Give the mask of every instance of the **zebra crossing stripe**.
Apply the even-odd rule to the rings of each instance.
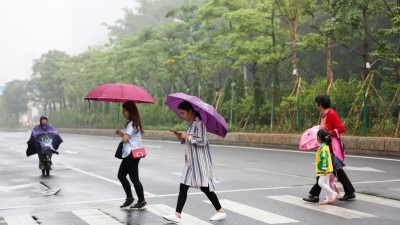
[[[121,225],[122,223],[113,218],[97,209],[90,209],[92,210],[88,210],[72,211],[72,212],[90,225]]]
[[[31,217],[33,216],[27,215],[22,215],[18,216],[8,216],[4,217],[5,222],[9,225],[35,225],[39,224]]]
[[[161,217],[165,215],[169,215],[175,212],[175,209],[166,205],[162,204],[151,204],[153,205],[148,205],[148,206],[147,210],[154,214],[155,214]],[[210,223],[206,222],[202,220],[187,214],[183,213],[181,215],[181,220],[180,224],[183,225],[213,225]]]
[[[400,201],[396,200],[389,199],[380,197],[367,195],[358,193],[356,193],[356,199],[369,202],[391,207],[400,208]]]
[[[300,198],[292,196],[286,195],[283,195],[279,196],[267,196],[267,199],[268,198],[283,202],[302,207],[333,215],[349,219],[359,218],[363,218],[376,217],[373,215],[369,214],[336,206],[332,205],[328,205],[322,206],[319,204],[306,202]]]
[[[253,207],[232,201],[224,199],[223,199],[219,201],[223,208],[253,219],[264,222],[270,224],[271,224],[294,223],[299,221],[292,219],[279,215],[272,213]],[[210,204],[211,204],[211,202],[207,200],[208,201],[203,201]]]
[[[173,175],[182,176],[182,173],[180,172],[175,172],[177,173],[172,173]],[[218,183],[219,185],[220,181],[217,179],[215,178],[213,179],[214,183]]]

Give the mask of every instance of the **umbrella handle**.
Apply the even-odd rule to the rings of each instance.
[[[117,122],[117,126],[115,127],[118,127],[119,120],[120,108],[120,103],[119,101],[118,110]],[[116,134],[115,133],[116,136],[112,139],[116,139],[114,138],[118,135]]]

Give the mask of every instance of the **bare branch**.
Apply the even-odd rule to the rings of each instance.
[[[322,36],[325,36],[325,34],[321,31],[319,27],[315,26],[314,21],[315,23],[315,18],[314,14],[312,14],[312,18],[310,26],[314,28],[320,32]]]

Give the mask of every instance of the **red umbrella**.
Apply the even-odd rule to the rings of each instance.
[[[97,87],[87,94],[84,100],[89,100],[109,102],[123,102],[132,101],[136,103],[156,103],[152,96],[143,89],[137,86],[120,83],[114,83],[112,84],[104,84]]]

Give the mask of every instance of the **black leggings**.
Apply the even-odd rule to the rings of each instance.
[[[188,186],[184,184],[181,183],[180,186],[180,190],[177,203],[176,212],[181,213],[186,201],[187,197],[187,193],[189,189],[190,186]],[[218,198],[215,193],[216,192],[211,192],[209,191],[209,187],[200,187],[201,191],[206,194],[206,195],[213,205],[217,211],[221,209],[222,208],[219,202]]]
[[[131,186],[126,176],[129,174],[130,179],[134,185],[135,190],[138,197],[138,201],[141,202],[145,201],[144,194],[144,190],[142,185],[139,179],[139,167],[138,169],[140,159],[138,160],[134,160],[132,159],[132,155],[129,155],[129,156],[123,159],[120,166],[118,173],[118,178],[120,181],[126,194],[127,198],[133,198],[132,193]]]

